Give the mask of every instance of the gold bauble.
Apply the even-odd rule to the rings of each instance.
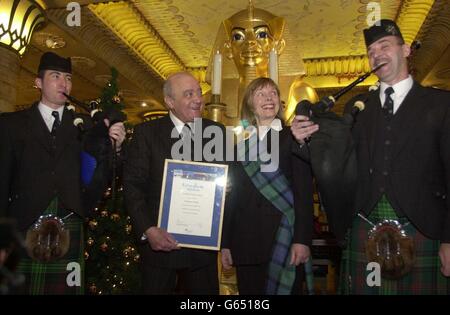
[[[100,249],[104,252],[106,252],[108,249],[108,244],[106,243],[104,243],[100,245]]]
[[[132,226],[129,224],[128,223],[125,227],[125,230],[127,234],[130,234],[132,230]]]
[[[111,191],[109,188],[106,192],[105,190],[104,197],[105,198],[112,196],[111,195]]]
[[[90,247],[91,246],[94,244],[94,239],[91,237],[89,237],[87,241],[87,243]]]
[[[94,220],[90,220],[89,223],[89,227],[93,230],[97,227],[98,223],[97,221],[93,219]]]
[[[114,96],[113,97],[113,101],[116,103],[120,103],[121,101],[120,97],[118,96],[120,95],[116,95]]]
[[[129,249],[127,248],[123,250],[123,256],[126,258],[128,258],[130,253]]]
[[[104,210],[102,211],[101,212],[101,216],[103,217],[107,217],[109,213],[107,212],[109,211]]]
[[[120,219],[120,215],[116,213],[115,213],[110,216],[111,220],[116,221],[114,222],[118,222]]]

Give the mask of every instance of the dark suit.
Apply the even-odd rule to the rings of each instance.
[[[56,141],[52,142],[51,135],[38,109],[37,103],[30,108],[22,111],[11,113],[6,113],[0,116],[0,172],[2,180],[0,182],[0,206],[1,216],[8,216],[16,219],[20,230],[25,230],[41,215],[53,198],[57,197],[61,209],[73,211],[82,217],[85,213],[85,209],[88,205],[84,204],[82,198],[82,187],[80,179],[80,159],[81,143],[78,130],[73,124],[73,119],[70,112],[65,108],[60,127],[57,129]]]
[[[413,86],[392,119],[390,126],[384,125],[378,90],[370,92],[366,95],[357,97],[348,103],[346,110],[348,111],[356,99],[365,99],[366,108],[357,117],[353,130],[354,139],[356,143],[358,167],[358,180],[355,206],[354,210],[369,214],[384,193],[399,216],[405,216],[426,236],[432,239],[450,242],[450,200],[449,196],[450,184],[450,92],[421,87],[416,81]]]
[[[271,259],[272,252],[282,215],[278,209],[257,190],[240,162],[235,162],[230,172],[233,184],[231,194],[227,199],[223,235],[222,248],[230,248],[234,266],[237,266],[239,290],[244,294],[263,294],[267,272],[267,266]],[[309,164],[291,154],[293,145],[297,145],[288,127],[284,127],[279,133],[279,167],[290,183],[294,194],[295,221],[293,242],[311,246],[313,223],[313,206],[312,177]],[[253,271],[245,268],[242,274],[239,270],[249,265],[256,269],[253,276],[247,277]],[[271,130],[267,135],[268,151],[270,153],[270,137],[275,131]]]
[[[126,205],[131,217],[136,236],[140,238],[147,229],[153,226],[157,226],[164,166],[165,159],[171,159],[171,148],[180,138],[171,138],[172,129],[176,128],[168,115],[162,118],[135,126],[133,137],[129,148],[124,170],[124,194]],[[171,293],[173,288],[162,282],[167,280],[170,272],[171,282],[175,283],[174,272],[182,270],[192,270],[200,268],[209,268],[214,273],[215,283],[207,283],[197,277],[198,287],[193,293],[188,287],[188,293],[218,294],[217,269],[217,255],[215,251],[187,249],[174,250],[170,252],[153,251],[147,241],[139,247],[142,260],[142,267],[144,275],[144,293]],[[223,126],[206,119],[202,119],[202,132],[206,127],[214,125],[219,126],[224,131]],[[210,139],[203,139],[204,144]]]

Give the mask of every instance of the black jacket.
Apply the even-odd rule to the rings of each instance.
[[[282,215],[278,209],[257,190],[240,162],[235,162],[230,172],[233,184],[231,193],[226,202],[222,247],[230,249],[234,264],[258,264],[270,261],[273,247]],[[309,164],[292,154],[292,145],[299,145],[294,141],[289,127],[284,127],[279,133],[279,167],[290,183],[294,196],[295,221],[293,242],[311,245],[313,228],[313,198],[311,170]],[[271,144],[270,138],[275,131],[271,130],[268,134],[267,144]],[[268,152],[272,151],[269,145]]]
[[[56,140],[53,144],[50,133],[40,113],[37,102],[28,109],[22,111],[2,114],[0,120],[0,215],[16,218],[20,230],[25,230],[42,214],[53,198],[57,197],[61,208],[71,211],[83,216],[90,210],[101,196],[102,189],[91,186],[101,193],[95,196],[83,187],[80,177],[80,153],[82,149],[82,138],[78,129],[73,124],[73,116],[66,108],[62,117],[61,126],[57,129]],[[106,168],[102,167],[104,172],[100,177],[98,173],[95,178],[100,178],[103,186],[106,186],[107,179]],[[89,117],[84,116],[85,126],[90,124]],[[107,137],[104,141],[110,141]],[[82,197],[89,195],[86,199]]]
[[[380,125],[382,114],[378,90],[370,92],[366,95],[358,96],[347,104],[346,110],[348,111],[356,99],[365,99],[366,108],[358,116],[352,132],[356,144],[358,171],[358,179],[355,206],[354,210],[367,214],[372,210],[383,193],[387,195],[388,199],[398,213],[407,217],[423,234],[432,239],[450,242],[450,200],[449,196],[450,184],[450,92],[429,88],[424,88],[415,81],[413,86],[405,98],[392,120],[389,132],[391,138],[389,144],[391,152],[385,162],[380,150],[385,145],[380,142],[380,135],[383,131]]]
[[[129,146],[124,167],[124,193],[125,203],[130,215],[136,237],[140,238],[147,229],[158,224],[161,189],[162,185],[165,159],[172,159],[171,152],[172,147],[180,138],[171,138],[172,131],[175,127],[168,114],[162,118],[140,124],[135,127],[132,139]],[[216,263],[217,253],[213,251],[190,249],[185,248],[169,252],[153,251],[146,241],[139,249],[142,257],[144,266],[151,265],[170,268],[193,267]],[[214,125],[220,127],[224,133],[224,127],[208,119],[202,119],[202,132],[206,127]],[[211,139],[204,138],[203,145]],[[223,164],[222,160],[217,163]]]

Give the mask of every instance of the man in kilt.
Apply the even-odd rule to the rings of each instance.
[[[95,156],[95,165],[89,181],[81,181],[81,158],[84,144],[103,146],[102,157],[109,156],[104,152],[112,152],[111,139],[115,140],[119,150],[125,137],[125,130],[122,122],[113,124],[108,130],[109,121],[103,120],[96,123],[105,131],[100,135],[87,131],[83,136],[81,130],[74,126],[73,119],[81,115],[72,113],[64,106],[67,100],[65,94],[69,95],[72,87],[72,77],[71,62],[69,58],[63,58],[51,52],[47,52],[42,55],[35,84],[41,91],[41,99],[29,108],[18,112],[1,114],[0,119],[0,172],[2,179],[0,183],[0,216],[6,216],[15,219],[19,229],[24,235],[37,237],[27,237],[26,243],[28,256],[21,260],[18,269],[26,278],[22,294],[83,294],[84,252],[83,227],[85,214],[94,207],[106,185],[110,169],[108,159],[101,160],[99,155]],[[57,234],[55,240],[54,220],[47,226],[49,230],[41,235],[28,234],[32,231],[38,234],[42,230],[32,228],[44,225],[37,220],[43,216],[61,218],[70,240],[58,238],[67,234]],[[45,241],[53,247],[46,255],[42,255]],[[92,121],[84,115],[84,127],[93,126]],[[63,254],[59,255],[64,245]]]
[[[347,104],[345,111],[350,112],[356,101],[363,101],[366,107],[356,118],[352,131],[357,161],[357,183],[353,212],[353,221],[347,237],[347,244],[341,261],[340,290],[342,294],[450,294],[450,92],[423,87],[410,76],[408,68],[408,57],[411,51],[395,22],[383,19],[363,31],[371,68],[384,64],[375,73],[380,80],[379,88],[357,96]],[[299,143],[315,132],[314,124],[302,116],[295,119],[304,119],[293,132]]]

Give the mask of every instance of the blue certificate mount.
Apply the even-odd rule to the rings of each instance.
[[[158,224],[158,227],[168,230],[170,212],[172,198],[177,198],[181,195],[174,191],[174,179],[178,176],[184,179],[189,180],[214,181],[215,185],[213,209],[207,209],[204,211],[212,211],[211,229],[208,236],[177,233],[169,232],[177,241],[181,247],[195,248],[213,250],[219,250],[220,248],[222,230],[223,214],[228,169],[228,165],[197,162],[182,161],[166,159],[164,173],[161,195],[161,200]]]

